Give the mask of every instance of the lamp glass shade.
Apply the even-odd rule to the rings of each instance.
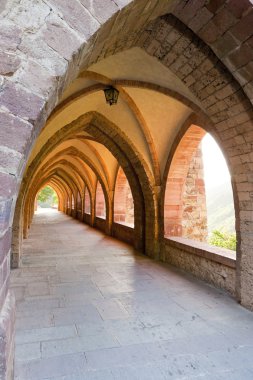
[[[104,88],[105,99],[106,97],[106,102],[110,104],[111,105],[117,104],[117,103],[119,92],[118,90],[111,86],[105,89]]]

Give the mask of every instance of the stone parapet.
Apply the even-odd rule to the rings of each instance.
[[[234,296],[235,295],[236,265],[236,253],[226,249],[213,247],[205,243],[178,237],[173,237],[168,239],[165,238],[162,247],[162,260],[191,273],[198,278],[227,291]]]

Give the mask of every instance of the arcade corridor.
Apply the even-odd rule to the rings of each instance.
[[[15,293],[17,301],[15,380],[108,380],[213,379],[253,379],[253,314],[240,306],[226,294],[170,267],[135,253],[131,247],[99,232],[57,211],[39,210],[34,218],[29,237],[24,243],[24,252],[21,267],[12,271],[11,286]]]

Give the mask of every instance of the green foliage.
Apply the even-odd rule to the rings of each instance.
[[[39,204],[42,203],[47,204],[50,206],[52,206],[58,203],[58,198],[55,192],[50,186],[46,186],[39,192],[38,196],[37,200],[38,199]]]
[[[213,230],[208,242],[209,242],[210,245],[218,246],[219,247],[226,248],[231,250],[236,251],[236,234],[234,233],[230,233],[222,231],[215,229],[217,230]]]

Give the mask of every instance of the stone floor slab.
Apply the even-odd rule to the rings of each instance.
[[[225,293],[169,266],[152,260],[135,252],[133,248],[56,211],[46,210],[35,215],[28,239],[24,240],[24,253],[21,267],[11,273],[11,286],[17,297],[17,315],[15,380],[196,380],[200,379],[211,380],[253,380],[253,314],[243,308]]]

